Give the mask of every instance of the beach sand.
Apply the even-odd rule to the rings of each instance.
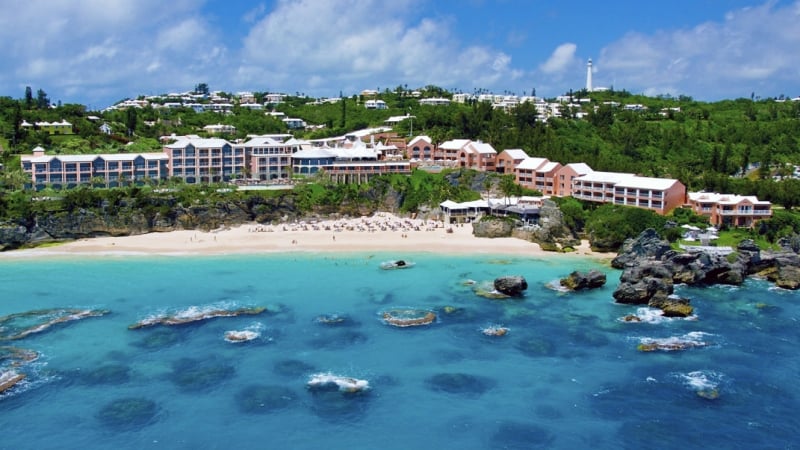
[[[304,251],[311,252],[431,252],[447,254],[472,254],[557,255],[552,252],[544,252],[538,244],[515,238],[481,238],[473,236],[471,224],[447,226],[439,221],[401,218],[388,213],[377,213],[372,217],[288,223],[275,225],[248,224],[206,232],[188,230],[119,237],[101,237],[74,241],[55,246],[50,246],[7,252],[6,255],[24,256],[70,254],[87,254],[208,255]],[[592,252],[585,240],[572,254],[602,258],[613,258],[613,254]]]

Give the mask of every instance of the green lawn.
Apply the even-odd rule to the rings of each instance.
[[[718,233],[719,239],[712,241],[712,244],[721,247],[731,247],[735,249],[740,242],[745,239],[753,239],[760,249],[765,250],[771,249],[773,250],[778,248],[776,245],[769,242],[760,235],[753,233],[747,229],[730,229],[732,230],[721,231]],[[678,249],[680,245],[695,246],[701,244],[697,241],[690,241],[678,240],[673,246],[673,248]]]

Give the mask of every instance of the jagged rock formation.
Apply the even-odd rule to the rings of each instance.
[[[612,260],[612,267],[623,269],[620,279],[620,283],[613,295],[618,303],[647,304],[658,308],[673,292],[673,285],[678,282],[691,285],[718,284],[740,285],[747,275],[758,274],[766,277],[780,287],[791,289],[800,289],[800,257],[787,242],[787,246],[778,251],[763,252],[750,240],[743,241],[737,248],[737,252],[726,254],[710,250],[706,251],[680,252],[671,249],[668,242],[660,238],[653,229],[642,232],[637,238],[627,240],[618,256]]]
[[[485,218],[472,223],[473,233],[476,237],[494,238],[505,237],[511,237],[514,229],[514,225],[513,221],[504,218],[490,217],[483,217]]]
[[[539,244],[544,250],[557,251],[567,247],[576,247],[580,244],[580,240],[575,237],[570,229],[565,223],[563,219],[563,214],[556,203],[551,200],[545,200],[540,210],[539,223],[540,227],[532,233],[532,241]]]
[[[520,276],[503,276],[494,280],[494,288],[499,292],[512,297],[520,297],[524,291],[529,287],[524,277]]]
[[[568,289],[573,290],[595,289],[603,286],[606,282],[606,275],[598,270],[592,269],[591,271],[585,272],[574,271],[564,278],[560,280],[560,285]]]

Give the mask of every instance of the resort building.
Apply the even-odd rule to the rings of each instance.
[[[235,146],[223,139],[213,138],[181,137],[177,142],[163,146],[164,152],[168,158],[169,176],[181,178],[188,184],[226,181],[244,177],[245,169],[245,146]]]
[[[726,194],[699,192],[688,193],[688,201],[693,211],[697,214],[708,217],[711,224],[715,226],[744,227],[752,227],[758,220],[772,217],[771,202],[763,201],[754,196],[745,196]]]
[[[557,170],[562,167],[560,163],[556,162],[552,162],[544,158],[537,158],[529,157],[520,162],[515,168],[516,180],[518,184],[526,188],[540,191],[543,195],[555,195],[554,180]]]
[[[496,161],[496,172],[503,174],[515,174],[516,166],[524,160],[529,158],[529,156],[523,149],[506,149],[498,154]]]
[[[664,214],[685,203],[686,193],[685,186],[677,180],[645,177],[641,177],[628,173],[602,172],[594,171],[573,179],[572,196],[581,200],[638,207],[652,210],[659,214]]]
[[[284,142],[272,136],[254,136],[249,140],[235,147],[244,147],[246,166],[244,176],[253,181],[263,181],[292,178],[292,155],[301,150],[301,142],[293,139]]]
[[[575,178],[591,173],[594,170],[585,163],[569,163],[557,170],[554,179],[554,195],[561,196],[572,196],[573,183]]]
[[[442,143],[435,149],[434,156],[434,160],[441,161],[457,161],[459,152],[463,150],[471,141],[468,139],[456,139],[452,140],[449,140]]]
[[[458,167],[469,168],[480,171],[495,171],[497,152],[490,144],[481,142],[470,142],[460,149],[457,154]]]
[[[162,153],[77,155],[45,155],[45,149],[38,147],[33,150],[33,155],[21,155],[22,170],[31,176],[31,183],[29,187],[39,190],[49,186],[57,189],[75,187],[79,185],[102,185],[106,187],[114,187],[130,183],[143,183],[149,180],[160,180],[166,178],[168,157]]]
[[[410,162],[392,158],[386,159],[387,146],[381,145],[367,145],[359,140],[347,147],[335,147],[309,148],[298,151],[291,156],[293,170],[296,175],[307,176],[322,172],[327,177],[336,183],[361,183],[369,181],[373,176],[394,173],[411,174]]]
[[[406,157],[413,160],[433,160],[435,146],[433,143],[431,138],[423,135],[424,136],[418,136],[412,139],[406,146]]]

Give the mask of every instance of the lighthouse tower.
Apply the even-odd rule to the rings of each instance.
[[[592,61],[593,60],[589,59],[587,65],[586,85],[586,89],[588,92],[592,92],[593,88],[592,83]]]

